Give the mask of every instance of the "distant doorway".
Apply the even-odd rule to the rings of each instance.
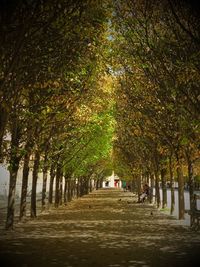
[[[105,184],[106,187],[110,186],[109,185],[109,181],[106,181]]]
[[[119,185],[119,179],[114,179],[114,187],[117,187],[118,189]]]

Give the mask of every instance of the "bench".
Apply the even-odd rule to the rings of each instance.
[[[190,216],[191,220],[191,228],[195,230],[199,230],[200,228],[200,210],[197,209],[197,200],[200,199],[200,195],[194,194],[194,197],[193,198],[191,210],[188,212],[191,217]]]

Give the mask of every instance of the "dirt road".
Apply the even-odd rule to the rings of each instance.
[[[2,267],[45,267],[49,266],[68,267],[166,267],[178,267],[199,265],[200,261],[200,234],[180,225],[177,220],[159,212],[152,205],[144,204],[137,204],[136,199],[131,192],[124,192],[119,189],[101,189],[81,198],[74,200],[67,205],[59,208],[58,210],[52,209],[48,212],[43,213],[35,220],[17,224],[14,231],[10,232],[3,230],[0,231],[0,258]]]

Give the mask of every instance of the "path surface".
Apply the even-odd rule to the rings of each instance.
[[[0,252],[1,266],[19,267],[45,267],[49,266],[68,267],[151,267],[172,267],[195,266],[199,266],[200,260],[200,234],[178,224],[178,221],[158,211],[152,206],[145,204],[136,204],[133,194],[129,192],[123,192],[118,189],[101,189],[81,198],[73,201],[67,205],[59,208],[42,214],[35,220],[17,224],[13,232],[0,231]]]

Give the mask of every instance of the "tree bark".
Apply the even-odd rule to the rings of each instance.
[[[189,187],[190,198],[190,202],[191,204],[193,199],[194,193],[194,177],[193,166],[193,162],[190,160],[189,159],[188,166],[188,171]]]
[[[100,180],[100,188],[104,187],[103,186],[103,177],[101,177]]]
[[[40,157],[40,153],[38,149],[35,153],[35,156],[33,170],[32,181],[32,185],[31,202],[31,217],[34,218],[38,215],[36,213],[37,209],[36,205],[37,201],[37,198],[36,200],[37,194],[37,185],[38,175],[39,167]]]
[[[21,157],[18,153],[20,138],[20,130],[16,116],[16,114],[15,113],[12,122],[12,127],[11,132],[12,130],[11,137],[11,154],[9,164],[10,179],[9,188],[8,202],[7,211],[6,228],[7,230],[12,229],[13,229],[14,221],[15,203],[15,199],[16,183],[18,170]]]
[[[28,151],[25,156],[24,159],[23,171],[22,184],[21,196],[20,207],[20,220],[22,220],[25,216],[26,218],[26,201],[28,186],[29,167],[30,157],[31,153],[32,152]]]
[[[141,175],[138,175],[137,178],[137,190],[138,198],[138,202],[140,202],[141,186]]]
[[[89,194],[90,190],[90,180],[88,175],[86,178],[86,194]]]
[[[53,189],[55,174],[55,164],[52,163],[50,171],[50,177],[49,192],[49,197],[48,201],[49,199],[49,202],[50,206],[53,202]]]
[[[74,197],[75,185],[75,179],[71,180],[71,201]]]
[[[84,187],[83,182],[83,177],[80,177],[80,181],[79,179],[80,183],[80,197],[84,196],[83,195],[83,190],[84,192],[83,185]]]
[[[161,171],[161,175],[162,191],[162,207],[163,209],[167,207],[167,191],[166,180],[166,176],[167,170],[164,168],[162,168]]]
[[[47,185],[48,169],[48,145],[45,150],[44,164],[43,169],[43,177],[42,192],[42,210],[44,210],[45,209],[46,201],[45,202],[46,198],[46,189]]]
[[[67,202],[67,195],[68,181],[68,175],[65,175],[64,178],[65,183],[64,184],[64,204],[68,203]]]
[[[100,189],[99,188],[99,179],[97,177],[96,182],[96,190]]]
[[[157,169],[155,171],[155,195],[157,206],[158,209],[160,206],[160,192],[159,188],[160,190],[159,183],[159,173]]]
[[[185,211],[184,196],[184,180],[182,168],[182,164],[181,161],[177,155],[177,170],[178,186],[178,196],[179,204],[178,202],[179,206],[178,204],[179,210],[179,220],[184,219],[185,215]]]
[[[5,132],[5,130],[7,123],[9,115],[8,111],[3,107],[0,107],[0,161],[2,158],[2,149],[3,139]]]
[[[81,195],[81,178],[78,178],[77,185],[77,197],[80,197]]]
[[[15,203],[15,197],[16,185],[17,175],[19,167],[19,162],[20,160],[18,158],[14,159],[14,157],[12,158],[16,161],[13,162],[12,170],[10,170],[10,176],[9,191],[8,200],[7,213],[6,228],[7,230],[12,229],[13,229],[14,221]]]
[[[42,193],[42,210],[44,210],[46,205],[46,200],[45,202],[46,198],[46,189],[47,185],[48,171],[48,166],[45,166],[43,169],[43,178]]]
[[[92,192],[93,191],[92,178],[90,176],[89,183],[89,191]]]
[[[160,172],[159,165],[159,159],[158,155],[157,148],[155,148],[154,155],[154,167],[155,183],[155,198],[157,206],[158,209],[160,206],[160,193],[159,178],[159,170]]]
[[[61,172],[62,174],[61,169],[61,167],[60,163],[57,163],[56,174],[56,181],[55,196],[55,207],[58,207],[59,206],[60,196],[60,182]]]
[[[194,177],[193,168],[193,164],[190,153],[189,151],[186,151],[187,164],[188,172],[188,176],[189,188],[190,204],[190,210],[192,210],[194,205]],[[193,219],[194,221],[194,219],[191,214],[191,219],[190,221],[192,226]]]
[[[150,187],[150,193],[149,200],[151,204],[153,201],[153,194],[154,180],[154,176],[152,172],[150,175],[151,186]]]
[[[67,197],[69,203],[71,200],[71,179],[72,178],[68,179],[67,184]],[[77,191],[78,191],[78,190],[77,189]],[[77,192],[77,194],[78,194],[78,193]]]
[[[173,168],[172,163],[172,156],[170,156],[169,161],[169,165],[170,181],[171,197],[171,203],[170,214],[172,215],[174,211],[175,207],[175,195],[174,180]]]
[[[59,190],[59,205],[62,205],[63,191],[63,174],[62,169],[60,175]]]

